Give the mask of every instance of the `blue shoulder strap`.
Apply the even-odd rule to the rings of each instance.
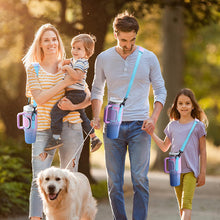
[[[118,120],[119,122],[121,117],[122,111],[122,109],[125,104],[126,101],[128,97],[128,95],[131,89],[136,73],[140,60],[141,57],[144,51],[144,48],[143,48],[139,46],[138,52],[138,56],[133,70],[131,78],[129,84],[126,94],[123,101],[120,105],[120,107],[118,116]]]
[[[188,135],[183,144],[180,150],[182,154],[182,152],[183,152],[188,141],[191,135],[191,134],[195,127],[198,122],[195,120],[191,129],[189,133],[188,134]]]
[[[139,52],[135,65],[133,71],[129,84],[125,97],[123,102],[124,104],[126,100],[127,100],[129,92],[130,92],[132,86],[136,73],[140,60],[141,57],[144,51],[144,50],[143,48],[139,46],[138,52]]]
[[[32,64],[35,70],[37,77],[38,77],[39,70],[40,66],[38,62],[33,62]],[[33,106],[36,107],[37,105],[38,104],[34,101],[36,100],[33,100]]]
[[[191,126],[191,130],[189,131],[188,135],[183,144],[180,150],[178,155],[176,157],[176,163],[174,164],[176,164],[175,168],[177,172],[178,170],[178,162],[180,157],[183,152],[190,137],[192,132],[193,131],[195,127],[198,122],[195,120],[192,127]]]

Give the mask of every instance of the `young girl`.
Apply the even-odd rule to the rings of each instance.
[[[172,106],[169,114],[170,118],[170,122],[167,126],[164,131],[166,135],[165,139],[161,140],[154,132],[147,131],[152,137],[155,142],[160,148],[164,152],[166,152],[172,144],[171,152],[179,152],[179,151],[187,136],[195,120],[198,122],[195,127],[181,156],[181,176],[180,185],[174,188],[178,203],[180,212],[181,220],[190,220],[191,218],[192,204],[195,188],[201,186],[205,184],[206,164],[206,135],[205,122],[208,122],[205,114],[199,106],[195,98],[194,93],[190,89],[184,88],[177,95]]]
[[[88,59],[92,56],[94,52],[95,42],[95,38],[88,34],[79,34],[72,39],[71,43],[71,47],[72,47],[71,51],[73,58],[66,60],[62,62],[63,67],[62,68],[63,71],[67,71],[69,75],[75,77],[75,75],[83,76],[83,80],[79,83],[76,83],[69,86],[66,89],[65,97],[69,99],[73,104],[77,104],[81,103],[85,100],[86,96],[86,90],[88,90],[86,82],[86,77],[89,66]],[[66,110],[64,111],[59,108],[58,101],[51,111],[51,129],[53,137],[45,150],[50,150],[59,147],[63,145],[62,141],[60,137],[61,135],[63,122],[63,118],[71,112]],[[90,121],[87,116],[84,109],[78,109],[78,111],[82,120],[82,127],[86,134],[90,133],[91,143],[91,152],[98,150],[102,144],[100,140],[96,135],[94,129],[90,126]]]

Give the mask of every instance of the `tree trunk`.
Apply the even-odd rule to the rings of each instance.
[[[108,28],[109,23],[113,15],[110,16],[106,13],[104,5],[105,2],[101,1],[91,0],[93,1],[82,0],[82,11],[84,28],[84,32],[87,33],[91,34],[95,36],[97,40],[95,47],[95,52],[93,56],[89,59],[89,63],[90,65],[87,76],[87,82],[90,89],[91,89],[92,84],[94,75],[94,65],[97,55],[103,51],[103,49],[105,38]],[[90,144],[89,137],[85,142],[82,153],[80,159],[79,167],[79,171],[85,174],[89,179],[91,183],[95,183],[97,181],[91,176],[90,169],[89,154],[90,148]],[[86,112],[89,119],[92,119],[92,113],[91,106],[86,109]]]
[[[110,0],[106,1],[98,0],[81,0],[82,12],[84,29],[83,32],[95,35],[97,40],[95,48],[95,52],[93,56],[89,60],[90,65],[89,70],[87,76],[87,82],[90,89],[92,85],[94,74],[94,65],[97,55],[103,51],[104,43],[106,34],[108,30],[109,24],[114,17],[119,11],[125,3],[129,2],[129,0],[122,0],[119,2]],[[89,152],[90,149],[89,144],[89,140],[87,140],[84,145],[83,151],[81,155],[79,167],[79,171],[85,174],[89,178],[90,182],[96,182],[93,178],[90,173]],[[91,119],[92,115],[91,106],[86,109],[87,116]]]
[[[3,81],[0,82],[0,102],[1,100],[0,115],[2,120],[5,127],[5,132],[6,137],[17,139],[24,139],[24,135],[23,131],[18,129],[16,122],[17,113],[23,111],[23,106],[28,103],[25,95],[26,75],[24,67],[22,62],[17,63],[11,63],[10,67],[5,71],[13,76],[10,77],[17,77],[17,83],[15,88],[12,88],[10,82],[6,82],[9,84],[5,86]],[[30,43],[33,39],[34,29],[33,31],[33,26],[35,19],[31,17],[26,6],[22,5],[20,9],[21,12],[24,17],[22,21],[23,28],[19,34],[22,33],[24,41],[24,52],[30,45]],[[17,92],[13,95],[10,96],[7,90],[7,86],[12,90]],[[15,13],[16,17],[20,16],[19,11],[16,11],[18,14]],[[14,25],[17,25],[16,21]]]
[[[19,75],[18,79],[17,90],[16,88],[17,93],[14,97],[10,96],[4,88],[3,86],[0,86],[1,93],[0,97],[1,103],[1,110],[0,112],[2,120],[5,126],[5,135],[6,133],[8,137],[16,138],[15,139],[20,137],[18,136],[23,136],[23,131],[17,129],[16,120],[17,114],[20,110],[21,113],[23,110],[23,106],[25,102],[24,92],[25,84],[25,71],[23,70],[23,66],[20,62],[20,64],[12,64],[11,68],[10,68],[9,72],[16,74],[14,75]],[[19,88],[23,88],[22,90]]]
[[[167,114],[168,109],[170,108],[173,102],[175,96],[178,91],[182,88],[183,84],[184,55],[183,43],[184,35],[184,29],[183,8],[180,6],[165,6],[163,13],[162,25],[163,37],[163,41],[162,70],[164,78],[167,91],[167,98],[166,103],[158,121],[158,134],[162,139],[165,136],[163,131],[169,121],[169,118]],[[163,160],[165,156],[159,148],[157,148],[157,155],[155,163],[153,168],[162,170],[163,166]]]

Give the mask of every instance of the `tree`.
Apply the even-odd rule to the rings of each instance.
[[[184,56],[183,42],[184,36],[184,31],[183,12],[183,8],[180,6],[165,6],[163,13],[162,29],[163,35],[163,45],[162,64],[163,74],[166,86],[167,92],[167,98],[166,103],[158,121],[159,133],[160,138],[165,136],[163,130],[166,126],[169,121],[167,114],[167,110],[171,105],[173,101],[174,97],[177,92],[183,85]],[[163,167],[163,161],[164,155],[161,150],[157,147],[157,158],[153,167],[159,169]]]

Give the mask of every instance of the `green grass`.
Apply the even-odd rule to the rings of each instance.
[[[96,184],[92,184],[91,186],[92,192],[94,197],[99,200],[105,198],[109,197],[108,196],[107,187],[107,181],[101,181]]]

